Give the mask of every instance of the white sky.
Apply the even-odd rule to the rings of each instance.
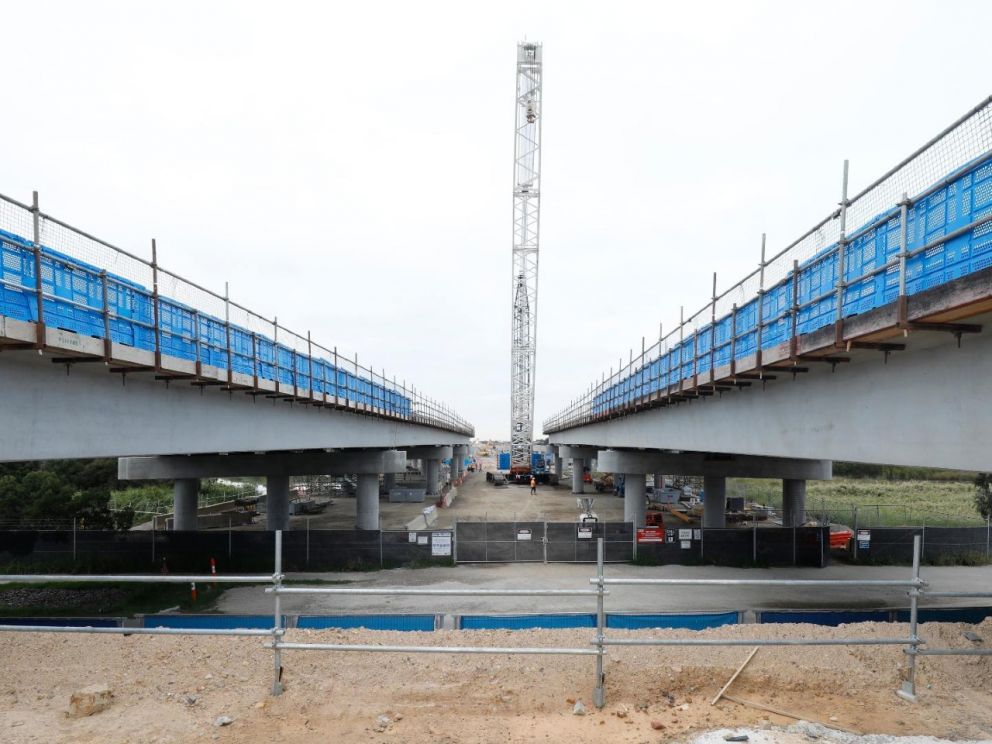
[[[515,43],[525,37],[544,42],[545,104],[536,420],[541,423],[663,323],[677,322],[680,304],[693,312],[707,301],[714,269],[724,288],[755,268],[763,230],[774,253],[832,210],[839,198],[842,159],[850,157],[852,192],[863,186],[989,94],[989,2],[486,3],[479,3],[31,2],[0,1],[5,112],[0,120],[0,191],[25,201],[39,189],[43,210],[143,256],[156,236],[161,265],[219,290],[230,280],[232,298],[324,343],[352,352],[453,406],[485,437],[508,438]]]

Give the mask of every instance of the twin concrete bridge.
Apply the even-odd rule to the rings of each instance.
[[[848,195],[846,163],[839,207],[803,235],[769,258],[763,241],[758,269],[720,294],[715,287],[708,302],[649,345],[645,341],[544,424],[561,472],[562,458],[572,458],[574,478],[595,458],[600,470],[626,474],[626,519],[642,524],[647,474],[703,475],[707,496],[703,526],[723,526],[726,476],[781,477],[787,525],[803,521],[806,480],[831,477],[832,460],[989,470],[992,425],[992,340],[983,331],[992,316],[992,99],[987,99],[856,195]],[[290,475],[358,473],[358,527],[378,527],[378,481],[406,471],[407,460],[422,460],[430,492],[436,492],[440,460],[451,458],[456,475],[475,429],[450,408],[384,371],[284,326],[160,266],[154,240],[149,258],[125,251],[42,212],[36,194],[30,204],[0,196],[0,461],[119,456],[121,478],[174,479],[177,529],[194,524],[197,478],[256,475],[268,479],[270,528],[286,527]]]

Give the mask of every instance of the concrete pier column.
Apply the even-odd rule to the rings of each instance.
[[[706,528],[722,528],[726,526],[726,478],[717,476],[704,476],[704,512],[702,526]]]
[[[659,490],[663,489],[665,485],[664,480],[664,474],[653,474],[653,484],[655,489]]]
[[[197,530],[199,479],[193,478],[182,478],[174,480],[174,495],[173,530]]]
[[[424,474],[426,479],[428,496],[437,496],[439,492],[440,459],[428,458],[424,460],[425,467]]]
[[[646,498],[645,494],[646,486],[645,473],[624,473],[624,521],[633,523],[635,528],[644,526],[646,507]]]
[[[266,476],[267,502],[266,526],[268,530],[287,530],[289,526],[289,476],[282,475],[278,476]]]
[[[563,466],[563,460],[560,455],[556,454],[554,460],[554,466],[556,475],[560,478],[562,476]]]
[[[806,520],[806,500],[807,482],[803,479],[783,479],[783,527],[800,527]]]
[[[356,528],[363,530],[375,530],[379,528],[379,474],[358,474],[357,479],[357,489],[356,493],[357,509]]]
[[[572,494],[582,494],[584,491],[583,472],[584,462],[583,458],[572,457]]]

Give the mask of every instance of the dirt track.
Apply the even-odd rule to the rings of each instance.
[[[6,633],[0,639],[5,674],[0,685],[0,742],[199,742],[307,742],[388,740],[405,742],[666,741],[686,737],[692,732],[726,726],[793,723],[787,719],[726,703],[713,707],[707,703],[747,654],[749,648],[611,648],[607,662],[607,706],[601,713],[591,706],[594,662],[591,657],[449,656],[285,651],[285,693],[276,699],[268,696],[273,658],[258,639],[25,635]],[[920,703],[911,706],[894,695],[905,660],[900,647],[811,647],[807,648],[763,648],[735,684],[732,694],[826,721],[833,715],[840,725],[866,732],[935,735],[951,738],[992,739],[992,658],[936,657],[920,659]],[[364,643],[561,646],[587,646],[592,631],[451,631],[428,633],[356,631],[291,632],[287,639]],[[833,629],[806,625],[730,626],[701,633],[704,637],[891,636],[906,633],[905,625],[863,624]],[[99,682],[108,683],[117,697],[111,709],[79,721],[65,717],[70,694],[76,689]],[[972,628],[992,645],[992,620],[977,626],[926,624],[920,634],[935,645],[971,646],[961,633]],[[571,700],[579,699],[589,708],[586,716],[573,716]],[[685,631],[652,631],[653,636],[685,637]],[[379,715],[391,718],[383,733],[375,730]],[[235,720],[221,729],[213,724],[223,714]]]

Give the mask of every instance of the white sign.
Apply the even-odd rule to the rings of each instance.
[[[417,545],[425,545],[429,544],[429,535],[417,535]]]
[[[698,540],[696,541],[702,540],[702,530],[700,529],[693,529],[693,538],[691,539]]]
[[[578,527],[577,536],[578,539],[591,539],[593,535],[593,531],[591,527],[582,527]]]
[[[417,533],[415,532],[409,532],[408,535],[408,541],[411,543],[416,543],[417,541]]]
[[[432,550],[432,556],[451,556],[452,552],[452,536],[450,532],[436,532],[432,534],[431,544]]]
[[[532,538],[532,534],[530,529],[520,529],[517,533],[517,541],[530,541]]]
[[[687,529],[679,529],[679,540],[681,541],[692,540],[692,532],[693,532],[691,528]]]
[[[682,540],[681,543],[681,548],[684,549],[690,549],[691,547],[691,540]]]

